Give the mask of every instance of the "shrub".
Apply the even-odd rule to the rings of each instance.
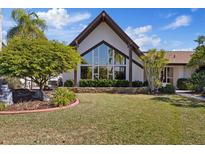
[[[125,80],[113,80],[113,87],[128,87],[129,85],[129,81]]]
[[[148,81],[144,81],[143,86],[147,87],[148,85]]]
[[[191,81],[189,79],[185,78],[179,78],[177,81],[177,88],[181,90],[192,90],[193,89],[193,85]]]
[[[79,86],[82,87],[129,87],[129,81],[125,80],[109,80],[105,79],[95,80],[87,79],[83,79],[79,81]],[[145,86],[145,84],[143,82],[139,81],[133,81],[132,83],[134,88],[135,87],[140,87]],[[146,85],[147,86],[147,83]]]
[[[112,80],[108,80],[105,79],[101,80],[95,80],[95,85],[93,86],[98,87],[112,87],[113,85],[113,81]]]
[[[52,99],[52,103],[53,101],[54,105],[59,106],[63,106],[67,105],[76,99],[76,97],[75,93],[68,89],[69,88],[62,87],[58,87],[54,92],[53,98]]]
[[[73,87],[74,83],[74,81],[72,80],[66,80],[64,83],[64,87]]]
[[[190,80],[193,85],[193,86],[197,92],[202,92],[203,91],[203,87],[205,87],[205,71],[199,71],[201,72],[197,72],[193,74],[192,75],[190,79]]]
[[[101,80],[80,80],[79,85],[81,87],[127,87],[129,86],[129,82],[126,80],[111,80],[103,79]]]
[[[0,103],[0,111],[3,111],[6,107],[5,103],[1,102]]]
[[[161,87],[159,90],[159,92],[166,94],[174,94],[175,92],[175,88],[172,84],[168,84],[164,87]]]
[[[132,84],[133,87],[142,87],[143,86],[143,82],[139,81],[133,81]]]

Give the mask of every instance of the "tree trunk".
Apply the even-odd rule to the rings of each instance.
[[[39,91],[38,89],[37,93],[39,100],[43,101],[44,99],[43,85],[41,82],[39,85]]]

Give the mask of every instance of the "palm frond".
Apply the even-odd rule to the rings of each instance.
[[[8,31],[7,36],[7,40],[8,40],[19,33],[20,29],[20,27],[18,26],[16,26],[12,28]]]

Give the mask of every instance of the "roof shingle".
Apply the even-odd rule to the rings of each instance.
[[[192,51],[170,51],[166,52],[165,56],[168,60],[168,64],[187,64],[191,58],[191,57],[193,53]]]

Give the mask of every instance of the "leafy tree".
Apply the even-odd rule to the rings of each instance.
[[[188,64],[188,66],[196,67],[200,67],[205,66],[205,45],[200,45],[202,46],[198,46],[195,50],[195,51],[192,56]]]
[[[16,22],[16,26],[12,27],[8,32],[7,37],[7,39],[9,39],[15,36],[29,37],[37,38],[41,37],[45,37],[43,32],[46,28],[46,25],[45,20],[40,19],[37,15],[36,13],[32,12],[30,13],[23,9],[15,9],[12,11],[11,18]]]
[[[200,46],[204,44],[205,40],[205,36],[201,35],[202,36],[197,36],[199,37],[195,40],[194,41],[198,43],[198,46]]]
[[[4,75],[8,76],[21,78],[28,77],[39,86],[41,91],[49,79],[57,76],[61,73],[65,72],[74,68],[76,68],[77,64],[80,62],[81,58],[75,48],[65,45],[56,41],[49,41],[46,39],[39,39],[29,38],[15,37],[9,40],[8,45],[4,50],[5,51],[0,53],[0,75]]]
[[[163,50],[158,51],[155,49],[150,49],[146,55],[143,55],[141,58],[144,63],[144,68],[146,76],[148,83],[149,88],[151,93],[156,93],[160,87],[161,86],[160,75],[161,72],[164,67],[167,63],[167,59],[165,57],[165,51]]]

